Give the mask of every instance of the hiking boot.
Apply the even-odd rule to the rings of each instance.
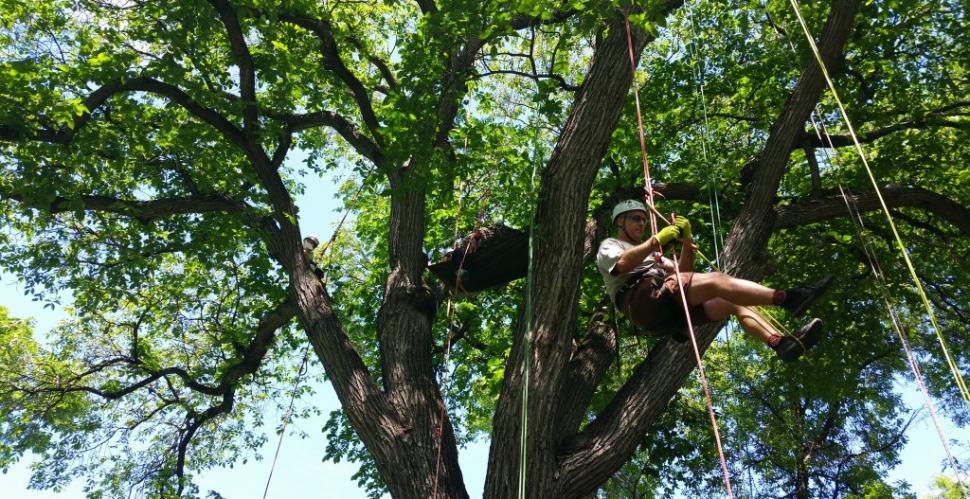
[[[797,317],[803,315],[810,305],[822,294],[829,288],[832,282],[832,274],[827,274],[814,282],[805,286],[793,288],[785,291],[786,295],[786,300],[781,306]]]
[[[804,326],[793,336],[786,336],[782,338],[774,349],[781,360],[788,362],[794,361],[810,349],[821,339],[823,333],[822,320],[815,318]]]

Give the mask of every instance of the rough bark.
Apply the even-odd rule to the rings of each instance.
[[[164,96],[219,132],[245,154],[271,202],[273,213],[261,226],[267,247],[290,277],[290,301],[353,426],[395,497],[430,497],[434,486],[439,428],[443,455],[438,497],[466,497],[454,437],[433,375],[431,321],[435,304],[422,279],[425,195],[410,177],[421,165],[406,164],[391,170],[390,271],[378,320],[383,388],[376,383],[343,328],[303,249],[292,199],[277,170],[278,156],[268,157],[258,140],[261,111],[255,95],[258,84],[246,41],[231,5],[223,0],[211,0],[225,26],[239,72],[240,94],[245,103],[241,128],[175,86],[145,77],[105,84],[85,101],[91,111],[76,118],[73,128],[28,131],[0,125],[0,139],[66,143],[92,117],[91,113],[116,93],[142,91]],[[591,493],[629,459],[639,442],[695,367],[690,347],[663,341],[644,360],[606,408],[581,433],[575,433],[615,348],[615,331],[595,320],[585,343],[574,348],[573,339],[581,269],[605,226],[587,223],[587,205],[594,178],[628,94],[632,76],[623,19],[613,19],[594,54],[593,61],[542,177],[536,229],[534,316],[530,322],[535,331],[529,359],[531,373],[527,455],[527,497],[580,497]],[[790,152],[825,84],[813,61],[803,73],[773,128],[748,182],[745,204],[724,248],[727,268],[737,275],[754,277],[772,229],[790,221],[818,215],[776,210],[772,203]],[[519,462],[518,446],[525,333],[528,323],[518,327],[495,417],[485,497],[515,497]],[[334,41],[325,32],[323,49],[331,59],[330,69],[343,75],[374,138],[363,137],[348,120],[326,111],[285,118],[289,132],[316,125],[331,126],[374,163],[383,163],[378,124],[352,74],[342,72]],[[472,35],[449,59],[432,145],[444,148],[456,114],[468,66],[483,42]],[[836,0],[821,40],[821,50],[830,67],[839,58],[859,0]],[[186,209],[162,204],[136,204],[91,197],[89,208],[168,216]],[[208,199],[194,207],[206,211],[232,211],[241,207],[224,199]],[[636,60],[651,37],[634,28],[633,51]],[[699,328],[700,348],[710,345],[717,327]],[[666,0],[657,11],[662,17],[681,5],[681,0]],[[231,397],[211,410],[230,410]],[[434,11],[433,2],[422,2],[425,11]],[[687,188],[680,196],[697,195]]]
[[[623,18],[610,21],[607,35],[595,49],[592,64],[548,163],[542,174],[535,237],[534,278],[538,284],[532,297],[535,312],[531,322],[534,340],[531,348],[528,417],[530,422],[527,440],[526,487],[528,497],[569,497],[572,491],[562,489],[557,460],[558,449],[557,420],[560,408],[558,399],[570,359],[580,272],[583,262],[583,244],[587,202],[597,167],[607,147],[632,81],[629,52]],[[519,464],[518,446],[522,384],[522,364],[526,324],[520,324],[507,365],[505,378],[494,420],[485,497],[512,497],[516,495]],[[634,28],[632,45],[636,60],[650,38]],[[664,16],[682,2],[666,2],[661,9]],[[600,484],[608,478],[609,473],[597,477]]]
[[[559,413],[557,421],[556,440],[561,441],[576,432],[586,415],[586,410],[606,372],[617,356],[618,333],[604,313],[598,312],[592,319],[584,341],[577,345],[567,368],[566,378],[560,389],[559,400]]]
[[[769,132],[769,138],[753,166],[745,194],[745,205],[736,220],[725,243],[724,258],[724,268],[733,275],[757,279],[764,249],[767,245],[774,223],[774,202],[780,180],[785,171],[792,148],[803,133],[806,120],[817,102],[825,86],[824,78],[816,61],[812,59],[802,73],[792,93]],[[843,48],[847,40],[859,2],[855,0],[835,0],[820,38],[819,48],[822,58],[831,74],[837,74]]]

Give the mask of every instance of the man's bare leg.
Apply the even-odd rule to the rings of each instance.
[[[704,312],[711,320],[720,321],[733,314],[737,317],[742,328],[748,335],[772,348],[782,360],[790,362],[795,360],[818,342],[822,334],[821,321],[817,319],[811,320],[796,333],[793,338],[780,335],[777,331],[761,317],[752,310],[720,298],[715,298],[703,303]]]
[[[745,306],[766,305],[775,305],[776,290],[751,281],[735,278],[720,272],[711,273],[694,273],[687,291],[688,302],[692,305],[704,303],[716,298],[722,299],[737,305]]]
[[[743,331],[753,338],[770,346],[777,344],[777,339],[781,336],[775,329],[757,314],[750,309],[720,298],[715,298],[703,303],[703,307],[707,316],[714,321],[719,321],[733,315],[737,317]]]

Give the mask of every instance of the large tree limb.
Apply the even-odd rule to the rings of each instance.
[[[0,140],[12,141],[25,140],[35,140],[60,144],[65,144],[71,141],[73,137],[90,119],[93,113],[111,97],[120,93],[142,91],[162,96],[177,104],[194,116],[213,127],[232,143],[242,148],[245,146],[242,132],[215,110],[203,106],[177,87],[150,77],[139,77],[128,80],[116,80],[99,87],[84,100],[86,111],[75,117],[72,127],[54,128],[45,127],[39,130],[30,130],[7,124],[0,124]]]
[[[256,133],[258,126],[258,107],[256,91],[256,77],[254,63],[240,25],[238,17],[228,0],[209,0],[210,4],[216,9],[227,32],[231,49],[237,61],[239,70],[240,90],[243,106],[243,129],[250,143],[256,143]]]
[[[554,12],[551,16],[532,16],[524,14],[517,15],[512,18],[510,22],[510,27],[517,31],[526,28],[560,23],[580,13],[580,11],[571,9],[565,9]]]
[[[319,111],[312,113],[297,115],[286,115],[281,117],[295,132],[319,126],[327,126],[332,128],[346,140],[356,151],[379,167],[383,166],[384,160],[379,147],[365,135],[361,134],[357,127],[344,117],[331,111]]]
[[[107,196],[85,195],[75,198],[57,197],[48,203],[43,203],[35,199],[20,194],[0,192],[0,196],[20,202],[27,206],[51,213],[59,213],[77,210],[110,212],[144,221],[159,219],[176,215],[206,213],[239,213],[247,211],[249,207],[244,203],[218,194],[209,194],[178,198],[169,198],[143,201],[137,200],[128,200]]]
[[[559,397],[561,407],[556,422],[557,428],[557,442],[576,432],[585,417],[589,404],[607,370],[618,355],[618,332],[609,321],[606,313],[600,311],[592,318],[584,341],[577,345],[569,363],[566,381],[562,385]]]
[[[906,187],[895,184],[884,186],[881,191],[888,208],[907,207],[920,208],[941,217],[959,229],[963,235],[970,235],[970,209],[940,194],[918,187]],[[775,208],[774,228],[789,228],[845,216],[848,214],[843,197],[838,195]],[[869,192],[850,195],[849,199],[860,212],[879,210],[881,206],[875,192]]]
[[[594,489],[604,476],[608,476],[625,463],[638,446],[649,428],[667,408],[667,404],[696,365],[690,344],[681,344],[665,339],[655,346],[603,411],[580,433],[562,443],[560,447],[560,470],[561,490],[585,491]],[[705,326],[696,329],[699,341],[705,341],[698,347],[706,348],[712,339],[717,327]]]
[[[925,130],[937,128],[950,128],[960,130],[970,130],[970,121],[964,120],[951,120],[934,116],[905,121],[857,134],[857,138],[860,143],[870,143],[894,133],[907,130]],[[827,140],[824,136],[821,140],[814,132],[810,133],[806,132],[804,136],[804,141],[814,147],[830,148],[829,139],[831,140],[831,145],[837,148],[852,146],[854,143],[850,135],[830,135]]]
[[[825,81],[817,61],[812,58],[802,72],[789,98],[769,131],[769,136],[759,156],[751,166],[749,180],[746,184],[745,205],[732,227],[725,245],[725,270],[733,275],[757,278],[763,258],[762,254],[773,229],[774,204],[779,183],[785,171],[792,150],[804,132],[804,125],[819,99],[825,86]],[[837,74],[844,46],[847,40],[860,0],[833,0],[830,14],[820,37],[819,52],[831,75]]]
[[[477,36],[471,35],[466,38],[459,50],[451,55],[448,66],[441,80],[441,94],[438,107],[438,130],[433,140],[434,147],[441,147],[446,144],[448,135],[453,128],[460,105],[462,96],[466,91],[466,82],[470,75],[476,56],[485,42]]]
[[[618,16],[610,21],[607,36],[596,47],[590,67],[542,176],[537,213],[533,278],[539,283],[532,298],[535,312],[532,324],[520,323],[505,370],[506,375],[496,411],[485,496],[506,497],[515,495],[515,477],[519,464],[518,454],[508,451],[518,439],[521,394],[524,388],[529,391],[528,415],[531,421],[554,422],[561,408],[558,399],[571,355],[580,270],[583,263],[583,245],[587,206],[592,183],[626,100],[632,80],[632,69],[624,19]],[[544,487],[556,483],[555,497],[567,497],[592,491],[562,487],[565,474],[557,458],[557,429],[555,425],[530,425],[526,453],[534,457],[527,462],[527,495],[537,497],[550,494]],[[525,331],[531,326],[534,335],[529,362],[533,377],[528,387],[523,387],[520,368],[526,352]],[[652,36],[633,28],[632,49],[635,63]],[[683,2],[667,1],[658,7],[657,16],[663,18]],[[611,471],[593,476],[593,488],[610,476]]]
[[[359,38],[352,36],[347,36],[348,41],[377,69],[387,84],[388,88],[392,89],[396,89],[398,85],[397,80],[388,63],[376,55],[371,53],[366,50]]]
[[[362,119],[372,134],[375,143],[381,144],[380,125],[374,112],[368,91],[357,77],[346,65],[340,55],[338,45],[331,24],[326,20],[312,18],[289,12],[283,12],[278,15],[281,20],[294,24],[315,33],[320,41],[320,49],[323,56],[324,66],[335,74],[350,90],[361,114]]]

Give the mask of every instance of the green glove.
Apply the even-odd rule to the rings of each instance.
[[[678,217],[676,220],[674,225],[679,228],[680,232],[681,239],[684,241],[690,241],[692,238],[691,225],[689,220],[685,217]]]
[[[681,233],[681,229],[675,225],[670,225],[658,231],[655,237],[660,245],[663,246],[680,237]]]

